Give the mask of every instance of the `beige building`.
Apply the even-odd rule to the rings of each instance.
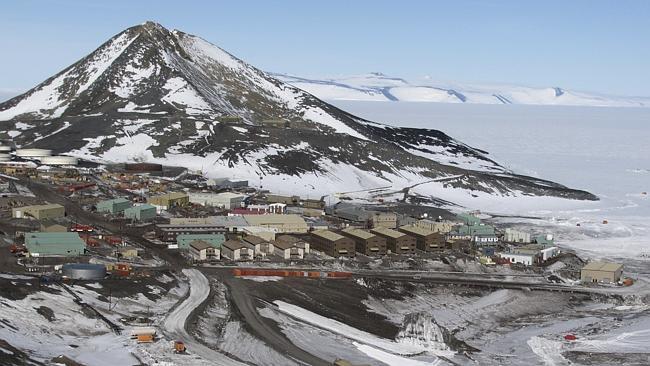
[[[618,263],[593,261],[589,263],[582,268],[581,273],[581,281],[584,283],[615,283],[621,280],[623,269],[623,265]]]
[[[417,221],[414,225],[415,226],[426,229],[431,231],[445,234],[453,230],[453,223],[449,221],[439,221],[441,222],[426,219],[422,219]]]
[[[283,259],[288,260],[292,259],[295,260],[304,259],[304,249],[300,247],[295,243],[287,241],[275,241],[274,246],[275,254],[280,255]]]
[[[274,245],[269,241],[262,238],[258,236],[253,235],[249,235],[242,238],[243,241],[249,245],[254,248],[254,255],[257,256],[265,257],[270,254],[273,254],[274,250]]]
[[[386,228],[393,229],[397,227],[397,214],[390,212],[373,212],[370,218],[373,227],[376,228],[381,227]]]
[[[308,225],[301,216],[289,214],[285,215],[279,214],[267,214],[265,215],[244,215],[244,217],[250,226],[258,226],[260,227],[277,229],[277,233],[307,233],[308,229]]]
[[[387,249],[389,253],[402,254],[414,254],[416,249],[416,239],[413,237],[404,233],[387,228],[381,227],[371,229],[371,232],[385,239],[387,244]]]
[[[302,249],[305,255],[310,253],[310,244],[306,241],[291,235],[279,235],[274,242],[276,246],[280,243],[285,243]]]
[[[398,230],[408,235],[416,238],[416,245],[417,249],[427,252],[432,251],[436,251],[445,249],[445,237],[442,233],[433,231],[426,228],[411,225],[407,225],[399,228]]]
[[[203,240],[193,240],[189,245],[189,253],[192,258],[197,261],[215,260],[219,260],[221,255],[220,249]]]
[[[237,240],[229,240],[222,244],[221,249],[221,255],[226,258],[235,261],[239,261],[252,260],[254,257],[254,250],[247,245],[241,241]]]
[[[175,206],[181,206],[189,204],[189,195],[184,192],[171,192],[162,195],[154,196],[148,198],[147,203],[148,203],[156,207],[158,211],[167,210]]]
[[[341,234],[354,240],[356,251],[368,256],[379,255],[385,255],[387,252],[387,246],[386,241],[384,238],[370,232],[356,228],[350,227],[342,230]]]
[[[19,218],[32,217],[36,219],[41,220],[60,218],[65,216],[65,210],[64,206],[57,204],[47,204],[41,205],[26,206],[12,209],[12,218]]]
[[[329,256],[337,258],[340,257],[355,257],[356,253],[354,240],[350,238],[328,230],[316,230],[311,233],[311,247],[324,253]]]

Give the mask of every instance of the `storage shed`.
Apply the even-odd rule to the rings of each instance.
[[[623,270],[623,265],[618,263],[609,262],[593,261],[584,266],[581,271],[581,281],[584,283],[614,283],[620,281]]]

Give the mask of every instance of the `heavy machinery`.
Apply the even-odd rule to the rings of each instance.
[[[186,353],[186,347],[184,343],[185,342],[179,341],[181,340],[175,340],[173,344],[174,353],[178,354],[182,354]]]

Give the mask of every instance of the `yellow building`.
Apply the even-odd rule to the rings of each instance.
[[[64,206],[57,204],[46,204],[44,205],[37,205],[20,207],[12,209],[12,217],[17,218],[32,217],[39,220],[53,219],[57,218],[61,218],[65,216],[65,210]]]
[[[289,214],[285,215],[281,214],[268,214],[264,215],[244,215],[244,217],[250,226],[256,226],[276,229],[278,233],[305,233],[309,230],[307,224],[301,216]]]
[[[149,197],[146,202],[156,207],[159,211],[163,210],[167,210],[172,207],[179,206],[183,206],[189,204],[189,195],[184,192],[170,192],[165,194],[156,196]]]

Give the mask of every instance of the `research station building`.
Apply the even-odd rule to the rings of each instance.
[[[618,263],[594,261],[584,266],[581,271],[581,281],[584,283],[615,283],[621,280],[623,269],[623,265]]]
[[[435,251],[439,251],[445,249],[445,236],[439,232],[435,232],[425,228],[414,226],[406,225],[408,226],[403,226],[398,229],[399,231],[415,238],[416,240],[416,245],[417,249],[427,252]]]
[[[32,217],[39,220],[60,218],[65,216],[65,210],[64,206],[57,204],[46,204],[40,205],[25,206],[12,209],[12,218],[19,218]]]
[[[371,232],[377,235],[386,239],[387,245],[387,249],[390,253],[401,254],[414,254],[416,247],[416,239],[411,236],[398,231],[387,228],[379,227],[371,229]]]
[[[346,236],[354,240],[356,251],[365,255],[370,256],[385,255],[387,251],[386,239],[382,237],[364,230],[356,228],[347,228],[341,231],[342,235]]]
[[[338,257],[355,257],[356,254],[355,249],[355,243],[353,239],[333,232],[328,230],[316,230],[311,233],[311,247],[324,253],[329,256],[337,258]]]

